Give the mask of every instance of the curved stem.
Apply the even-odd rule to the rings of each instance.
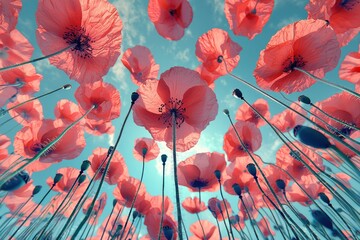
[[[206,240],[207,240],[205,232],[202,224],[200,220],[199,213],[197,212],[196,211],[196,215],[201,228],[203,235],[203,239]]]
[[[331,149],[343,159],[352,169],[356,174],[358,177],[359,179],[360,177],[360,171],[358,167],[351,161],[352,160],[348,158],[348,156],[343,153],[339,148],[334,145],[331,145],[330,148]]]
[[[232,229],[231,222],[227,206],[226,207],[226,203],[223,195],[221,183],[220,179],[218,180],[220,187],[220,192],[222,199],[224,203],[224,205],[226,212],[229,225],[230,234],[232,237],[232,239],[235,239],[233,233]],[[224,220],[225,222],[225,219]]]
[[[223,239],[222,236],[219,223],[218,219],[215,217],[215,218],[217,225],[220,239]]]
[[[111,217],[115,208],[116,204],[114,205],[113,206],[113,207],[109,216],[104,227],[102,234],[100,238],[100,240],[102,240],[104,236],[105,232]]]
[[[252,223],[252,221],[253,221],[251,216],[244,201],[242,196],[240,194],[239,196],[240,201],[241,199],[242,204],[244,207],[247,215],[248,215],[250,222],[250,224],[256,237],[256,239],[260,240],[259,239],[258,235]]]
[[[230,238],[231,240],[230,236],[230,233],[226,223],[225,217],[223,213],[223,209],[222,211],[221,206],[220,204],[219,208],[221,215],[223,219],[223,222],[227,232],[229,240]],[[225,201],[224,204],[225,206]]]
[[[164,199],[165,195],[164,196],[165,180],[165,162],[163,162],[162,165],[162,199],[161,216],[160,225],[159,227],[158,240],[162,239],[161,238],[162,228],[164,215],[165,207],[165,203]]]

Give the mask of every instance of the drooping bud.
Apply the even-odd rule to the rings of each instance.
[[[320,198],[324,203],[329,204],[330,204],[330,200],[327,195],[323,192],[321,192],[318,194]]]
[[[229,110],[228,109],[224,109],[223,112],[225,115],[229,115]]]
[[[298,138],[302,143],[308,146],[309,146],[320,149],[325,149],[330,147],[331,145],[330,141],[329,141],[325,135],[318,131],[312,128],[306,126],[298,125],[293,129],[294,136]]]
[[[236,98],[243,99],[243,97],[242,92],[238,89],[234,89],[232,93],[232,95]]]
[[[308,97],[304,95],[300,95],[298,98],[298,101],[308,105],[308,104],[312,104],[311,103],[310,97],[309,99]]]
[[[216,177],[218,180],[219,182],[221,178],[221,172],[219,170],[215,170],[214,173]]]
[[[62,179],[63,175],[64,174],[58,173],[57,172],[54,178],[54,186],[56,184]]]
[[[40,192],[42,188],[42,186],[40,185],[36,185],[38,186],[35,186],[33,190],[32,195],[33,196]]]
[[[148,149],[144,147],[143,149],[142,147],[142,155],[144,158],[147,153]]]
[[[72,87],[72,85],[70,84],[65,84],[63,87],[64,90],[70,90]]]
[[[83,172],[87,170],[91,164],[92,163],[88,160],[84,160],[82,163],[81,168],[81,172]]]
[[[86,175],[82,174],[79,178],[78,181],[79,186],[82,182],[83,183],[86,179]]]
[[[173,237],[173,230],[172,228],[168,226],[164,226],[163,228],[163,232],[165,237],[167,240],[171,240]]]
[[[301,213],[298,213],[299,216],[301,221],[306,225],[310,225],[310,221],[305,217],[306,216]]]
[[[255,165],[252,163],[251,163],[246,166],[246,167],[248,171],[253,177],[257,177],[256,175],[257,173]]]
[[[132,215],[134,219],[140,214],[136,211],[134,211],[132,214]]]
[[[236,194],[240,197],[241,197],[241,188],[239,184],[236,183],[232,185],[232,187]]]
[[[137,92],[133,92],[131,95],[131,99],[132,103],[135,103],[138,98],[139,98],[139,94]]]
[[[164,166],[167,160],[167,155],[166,154],[162,154],[161,156],[161,160],[163,164]]]
[[[333,223],[331,219],[327,214],[322,211],[318,210],[312,210],[312,215],[317,222],[318,222],[325,227],[329,229],[333,230]]]
[[[284,181],[281,179],[277,179],[276,182],[277,187],[282,190],[285,190],[286,185]]]

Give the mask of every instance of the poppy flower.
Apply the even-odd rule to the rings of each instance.
[[[76,203],[79,199],[81,195],[76,193],[69,199],[70,198],[65,199],[65,194],[60,195],[56,195],[52,197],[50,201],[48,203],[47,209],[49,209],[48,212],[49,214],[53,215],[60,206],[62,204],[61,211],[58,211],[57,215],[58,214],[67,218],[69,218],[71,214],[74,210],[76,205]],[[67,204],[64,204],[64,200],[65,202]]]
[[[198,59],[202,64],[205,69],[213,74],[220,75],[226,75],[227,73],[225,65],[220,59],[222,58],[226,63],[227,68],[230,73],[237,65],[240,59],[239,53],[242,49],[239,44],[231,40],[229,35],[226,31],[217,28],[213,28],[206,33],[200,36],[196,43],[196,49],[195,53]]]
[[[152,202],[153,198],[151,195],[146,192],[145,193],[143,198],[142,196],[140,200],[141,202],[136,206],[136,210],[140,215],[145,216],[150,209],[152,208],[153,204]]]
[[[15,120],[19,123],[23,125],[26,125],[33,121],[41,121],[43,118],[43,110],[41,102],[37,99],[34,100],[26,103],[9,111],[9,115]],[[17,95],[16,100],[7,104],[8,109],[28,100],[32,98],[31,97],[27,95]]]
[[[305,7],[308,13],[308,18],[326,20],[334,30],[337,34],[340,45],[343,46],[347,45],[357,34],[360,30],[360,18],[358,13],[360,10],[360,3],[357,1],[351,1],[329,0],[310,0],[308,4]]]
[[[198,221],[190,225],[190,232],[195,235],[191,236],[190,236],[189,240],[205,240],[203,239],[210,240],[216,240],[220,239],[219,232],[217,228],[214,224],[209,221],[205,220],[200,220],[201,223],[198,222]],[[202,229],[203,228],[205,233],[205,237]]]
[[[301,116],[289,109],[285,109],[284,111],[276,115],[271,118],[270,123],[272,124],[282,132],[287,132],[293,129],[296,125],[300,125],[304,123],[305,119]],[[298,105],[295,103],[293,103],[289,106],[304,115],[307,115],[306,111],[303,109]]]
[[[303,73],[295,69],[295,67],[306,71],[320,78],[324,77],[325,73],[336,67],[341,53],[335,33],[331,27],[327,26],[325,22],[321,20],[302,20],[286,26],[277,32],[270,40],[265,49],[261,51],[254,74],[258,85],[262,88],[278,92],[292,93],[302,91],[308,88],[315,83],[315,80]]]
[[[130,231],[133,232],[135,227],[132,225],[128,224],[124,230],[123,228],[125,225],[126,220],[126,216],[116,218],[116,214],[113,214],[110,218],[109,222],[104,233],[104,235],[103,239],[111,239],[111,237],[115,238],[120,237],[120,236],[123,231],[126,233]],[[101,236],[104,230],[106,224],[105,220],[100,227],[98,229],[97,233],[97,237],[93,238],[94,240],[96,239],[100,239]],[[122,227],[120,228],[117,226],[121,225]]]
[[[16,225],[23,223],[29,214],[36,208],[37,204],[37,203],[32,200],[31,200],[27,202],[27,204],[22,207],[23,202],[18,204],[10,203],[6,203],[6,207],[10,210],[11,214],[7,214],[5,215],[7,219],[16,219]],[[22,225],[27,227],[30,226],[31,222],[39,218],[42,212],[41,208],[37,208],[32,214],[27,221]],[[15,216],[14,214],[16,210],[20,210],[19,211]]]
[[[98,80],[98,81],[90,83],[81,84],[75,93],[75,97],[79,104],[79,108],[81,113],[83,114],[87,111],[93,106],[97,106],[84,118],[93,123],[100,123],[107,122],[119,117],[120,113],[121,103],[120,94],[116,88],[112,84],[101,81],[103,80]]]
[[[30,64],[27,64],[13,69],[2,72],[1,71],[0,78],[3,80],[4,84],[9,84],[18,85],[16,86],[11,86],[14,87],[17,91],[17,93],[24,94],[28,94],[30,95],[40,90],[40,82],[43,78],[41,74],[36,73],[36,70],[34,66]]]
[[[9,32],[5,31],[0,27],[0,48],[1,46],[0,55],[0,67],[5,67],[9,66],[25,61],[29,60],[33,53],[34,49],[30,43],[17,29],[13,29],[13,30]]]
[[[124,160],[122,156],[116,149],[112,159],[108,170],[106,174],[105,180],[108,184],[112,185],[117,184],[120,179],[128,177],[128,170]],[[99,147],[93,150],[92,155],[88,156],[88,160],[92,163],[87,171],[90,177],[94,177],[95,174],[98,170],[102,163],[103,164],[99,172],[95,178],[95,180],[101,179],[104,172],[107,160],[104,164],[103,162],[107,157],[108,153],[108,149]]]
[[[148,14],[150,21],[154,24],[157,31],[161,36],[169,40],[180,40],[184,35],[185,29],[191,24],[193,16],[193,12],[190,3],[186,0],[178,0],[174,1],[170,0],[150,0],[148,4]]]
[[[274,0],[264,0],[266,1],[252,0],[239,1],[233,0],[226,0],[225,2],[224,9],[225,15],[229,24],[230,28],[235,35],[239,35],[244,36],[252,40],[257,34],[261,33],[263,28],[268,21],[272,12],[274,5]]]
[[[214,89],[214,81],[220,77],[222,76],[218,74],[215,74],[209,71],[201,64],[194,70],[197,71],[200,75],[201,79],[202,79],[207,82],[208,86],[213,89]]]
[[[133,108],[133,116],[136,124],[145,127],[156,141],[165,141],[168,147],[172,149],[172,115],[175,114],[176,120],[176,150],[182,152],[188,150],[198,142],[200,136],[200,132],[208,125],[210,121],[214,120],[218,110],[218,106],[215,94],[200,77],[197,72],[181,67],[174,67],[162,73],[159,81],[155,80],[149,80],[139,87],[138,92],[140,96]]]
[[[149,211],[145,217],[144,224],[147,228],[149,236],[150,234],[151,239],[158,239],[159,229],[160,224],[161,220],[161,210],[157,208],[154,208]],[[162,240],[173,239],[177,239],[177,225],[172,216],[167,213],[163,215],[163,219],[162,226],[163,231],[161,231],[160,239]],[[168,237],[165,237],[165,233],[167,236],[172,235],[172,238]]]
[[[266,238],[271,235],[272,236],[276,235],[275,234],[275,232],[271,229],[271,225],[269,221],[266,217],[264,217],[258,222],[257,223],[257,224],[264,237]]]
[[[224,154],[222,154],[215,152],[212,153],[209,152],[205,153],[199,153],[192,156],[183,161],[178,164],[178,173],[179,185],[186,186],[189,190],[193,192],[202,191],[211,191],[209,192],[218,191],[219,187],[218,181],[214,174],[216,170],[223,172],[226,166]]]
[[[18,204],[26,202],[26,200],[32,196],[33,191],[35,187],[34,183],[33,185],[33,179],[26,183],[26,184],[15,190],[10,192],[6,198],[4,200],[5,203],[14,204]]]
[[[58,101],[54,109],[54,114],[57,119],[61,119],[66,122],[69,123],[73,122],[80,118],[82,115],[80,112],[79,107],[78,105],[71,101],[67,99],[63,99],[59,101]]]
[[[40,151],[63,132],[66,127],[61,121],[46,119],[42,121],[33,121],[23,128],[15,135],[14,144],[14,152],[26,158],[32,158]],[[79,125],[76,125],[68,131],[64,136],[39,158],[39,161],[48,163],[53,162],[59,162],[65,159],[73,159],[80,155],[86,144],[83,131]]]
[[[145,151],[144,161],[147,162],[149,161],[157,158],[160,152],[160,150],[157,144],[153,139],[149,138],[139,138],[135,140],[135,145],[133,150],[133,154],[134,158],[140,161],[144,160],[143,159],[144,151]]]
[[[256,191],[251,190],[251,193],[244,193],[242,197],[243,201],[239,200],[238,203],[238,207],[239,211],[238,214],[241,218],[244,221],[249,219],[249,216],[247,212],[249,212],[249,213],[254,220],[258,217],[259,213],[256,207],[261,208],[261,202],[264,201],[261,196],[261,192],[259,190],[255,190],[255,188],[252,188]],[[245,208],[246,205],[246,210]]]
[[[15,28],[17,24],[18,18],[19,13],[22,7],[22,3],[21,0],[3,0],[0,6],[0,25],[2,29],[9,32]]]
[[[260,131],[254,123],[241,121],[237,121],[234,125],[239,135],[247,150],[252,153],[256,151],[260,148],[262,141],[262,136]],[[248,155],[246,151],[241,144],[238,139],[234,129],[230,127],[224,136],[224,141],[223,148],[227,156],[228,161],[232,162],[238,157],[246,156]]]
[[[124,53],[121,60],[123,64],[130,72],[130,76],[135,85],[139,86],[144,82],[149,79],[157,79],[158,74],[160,67],[155,61],[150,51],[147,47],[138,45],[134,47],[127,49]]]
[[[171,200],[168,196],[165,196],[164,199],[164,212],[168,214],[172,214],[174,208],[173,204]],[[161,212],[162,208],[162,196],[152,196],[151,200],[152,204],[151,208],[156,208],[160,210]]]
[[[267,123],[255,112],[246,104],[244,102],[238,109],[236,113],[235,119],[237,120],[246,121],[254,123],[257,127],[261,127]],[[262,99],[257,99],[252,105],[252,107],[256,109],[264,118],[268,120],[270,119],[270,115],[269,106],[266,100]]]
[[[200,201],[201,200],[197,197],[193,197],[195,198],[187,197],[182,203],[182,207],[188,212],[192,214],[199,213],[206,210],[207,208],[204,202]]]
[[[225,199],[224,201],[218,199],[214,197],[208,200],[208,209],[211,211],[212,215],[220,221],[224,220],[225,219],[221,216],[224,215],[225,218],[226,216],[226,214],[225,203],[229,213],[230,215],[232,212],[231,206],[229,202]]]
[[[357,52],[352,52],[347,55],[343,61],[340,67],[339,72],[339,78],[353,83],[354,84],[360,84],[360,44],[359,46],[359,51]]]
[[[114,197],[118,200],[119,204],[124,205],[127,207],[131,207],[133,199],[135,198],[136,192],[140,183],[141,182],[137,179],[132,177],[122,178],[118,183],[116,188],[115,188],[113,193]],[[138,205],[141,204],[142,199],[145,198],[146,189],[144,184],[142,182],[141,184],[140,189],[135,201],[134,207],[137,208]]]
[[[72,78],[80,83],[84,81],[95,81],[104,76],[115,63],[120,54],[120,47],[122,40],[122,22],[116,9],[112,4],[107,1],[91,0],[87,1],[81,0],[52,1],[42,0],[39,2],[36,14],[36,19],[38,26],[36,33],[37,41],[44,55],[48,55],[71,46],[71,49],[56,55],[49,58],[50,63],[62,70]]]
[[[5,88],[0,89],[0,107],[2,107],[10,100],[17,95],[17,91],[15,87],[7,87]],[[1,81],[1,77],[0,79],[0,83],[2,84],[6,84],[6,83]]]
[[[8,151],[7,149],[11,144],[10,138],[5,135],[1,134],[0,137],[0,164],[2,160],[6,159],[6,158],[8,155]]]
[[[286,171],[297,180],[300,180],[302,176],[308,175],[312,174],[305,166],[302,162],[297,159],[293,154],[291,154],[290,150],[285,144],[276,152],[276,165],[277,165]],[[308,158],[305,157],[300,154],[302,160],[308,164],[315,172],[320,172],[313,165],[309,160],[309,159],[318,167],[324,171],[324,167],[321,156],[320,156],[308,148],[304,146],[297,142],[292,143],[301,150]],[[296,148],[293,150],[297,152]]]
[[[107,202],[107,195],[104,191],[97,200],[96,199],[92,212],[93,217],[94,215],[94,220],[90,220],[89,223],[91,225],[97,225],[98,220],[100,217],[104,209]],[[83,213],[86,214],[93,200],[93,198],[87,198],[84,203],[83,208]]]
[[[96,136],[100,136],[104,134],[113,134],[115,131],[115,127],[113,126],[111,121],[107,122],[99,123],[94,123],[86,121],[85,124],[84,128],[87,133]]]

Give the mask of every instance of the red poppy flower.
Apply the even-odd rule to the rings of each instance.
[[[222,154],[215,152],[212,153],[209,152],[205,153],[199,153],[192,156],[183,161],[178,164],[178,177],[179,185],[186,186],[189,190],[193,192],[200,191],[211,191],[209,192],[218,191],[219,187],[218,181],[214,174],[216,170],[223,172],[226,166],[224,154]]]
[[[127,177],[129,178],[124,178],[119,181],[116,188],[115,188],[113,193],[114,197],[118,200],[119,204],[124,205],[127,207],[131,207],[134,198],[140,182],[138,179],[131,177]],[[144,183],[142,183],[138,194],[136,198],[134,206],[135,208],[140,204],[141,204],[142,199],[145,198],[146,189]]]
[[[40,88],[40,82],[43,78],[41,74],[36,73],[36,70],[34,66],[30,64],[27,64],[13,69],[2,72],[1,71],[0,77],[4,82],[6,84],[18,84],[18,86],[13,86],[17,91],[17,93],[24,94],[33,94],[34,92],[38,92]]]
[[[360,3],[357,1],[326,0],[310,0],[305,8],[308,13],[308,18],[316,19],[320,19],[328,21],[330,25],[334,30],[338,36],[339,42],[341,46],[347,45],[352,38],[356,36],[360,29],[360,18],[359,14],[360,8]]]
[[[104,209],[107,202],[107,194],[104,192],[103,192],[100,197],[96,200],[92,211],[92,215],[94,219],[95,220],[90,220],[89,223],[91,225],[97,225],[99,219]],[[83,206],[83,213],[86,214],[89,208],[91,203],[93,200],[93,198],[87,198]]]
[[[246,121],[254,123],[257,127],[261,127],[267,123],[256,113],[246,104],[244,103],[237,110],[235,119],[237,120]],[[268,120],[270,119],[270,115],[269,106],[266,100],[262,99],[257,99],[252,105],[252,107],[256,109],[263,117]]]
[[[148,4],[148,14],[151,22],[154,24],[157,31],[161,36],[169,40],[180,40],[184,35],[185,29],[191,24],[193,16],[193,12],[190,3],[186,0],[174,0],[176,1],[168,0],[150,0]]]
[[[149,194],[146,191],[143,198],[142,196],[141,198],[141,202],[138,204],[137,204],[136,208],[135,208],[137,212],[143,216],[145,216],[152,207],[153,203],[152,202],[153,197]]]
[[[223,214],[225,218],[227,217],[226,214],[225,203],[229,213],[230,215],[232,212],[232,210],[230,204],[226,199],[223,201],[220,200],[214,197],[208,200],[208,207],[209,209],[213,215],[215,217],[220,221],[221,221],[225,219],[222,217]]]
[[[23,128],[15,135],[14,146],[14,152],[26,158],[32,158],[47,145],[61,134],[66,127],[59,121],[46,119],[42,121],[33,121]],[[45,153],[38,159],[42,162],[59,162],[65,159],[73,159],[80,155],[86,144],[83,131],[79,125],[75,125],[55,144]]]
[[[85,130],[86,132],[95,136],[99,136],[105,134],[113,134],[115,131],[115,127],[113,126],[111,121],[102,123],[91,123],[87,121],[86,123],[85,121]]]
[[[217,28],[213,28],[206,33],[199,37],[196,43],[196,55],[198,59],[207,70],[213,74],[222,75],[226,75],[227,73],[225,66],[225,64],[218,60],[221,56],[226,63],[228,71],[231,72],[237,65],[240,59],[239,53],[242,49],[238,43],[232,41],[229,35],[226,31]]]
[[[13,97],[17,94],[17,91],[15,87],[8,87],[0,89],[0,107],[2,107]],[[0,78],[0,84],[6,84],[5,82],[1,81],[1,76]]]
[[[276,235],[274,234],[276,233],[272,230],[271,225],[269,221],[266,217],[263,217],[257,224],[264,237],[266,238],[271,235],[272,236]]]
[[[311,73],[320,78],[324,77],[325,73],[336,67],[340,56],[340,48],[335,33],[332,28],[327,26],[325,22],[321,20],[302,20],[286,26],[276,33],[271,39],[265,49],[261,51],[254,74],[258,85],[262,88],[278,92],[282,91],[286,93],[290,93],[302,91],[308,88],[315,83],[315,80],[303,73],[294,69],[296,67]]]
[[[79,104],[79,108],[81,113],[83,114],[87,111],[94,105],[97,107],[91,111],[85,118],[92,123],[102,123],[107,122],[119,117],[120,113],[121,103],[120,94],[116,88],[112,84],[104,82],[101,80],[95,82],[83,84],[79,86],[75,93],[75,97]]]
[[[292,176],[297,180],[300,180],[302,176],[313,174],[305,167],[306,166],[294,157],[291,153],[289,148],[285,144],[276,152],[276,165],[287,171]],[[297,142],[292,143],[296,146],[309,157],[314,164],[321,169],[324,170],[323,162],[321,157],[313,151],[308,148]],[[306,162],[315,172],[319,172],[307,158],[300,153],[302,160]],[[294,147],[294,151],[299,152],[295,149]]]
[[[134,158],[142,162],[143,158],[144,149],[146,149],[145,158],[144,156],[144,161],[147,162],[149,161],[157,158],[160,152],[160,150],[157,144],[153,139],[149,138],[139,138],[135,140],[135,145],[133,150],[133,154]]]
[[[157,208],[154,208],[149,211],[145,217],[144,223],[147,228],[149,236],[150,234],[151,239],[158,239],[159,229],[161,218],[161,210]],[[163,231],[161,231],[161,235],[159,239],[164,240],[170,239],[168,238],[166,238],[164,234],[164,230],[170,232],[172,232],[172,236],[173,236],[171,239],[177,239],[177,225],[172,216],[166,213],[163,217],[163,221],[162,225]]]
[[[359,47],[359,51],[357,52],[352,52],[347,55],[341,65],[339,71],[339,77],[344,80],[351,82],[355,84],[360,84],[360,44]]]
[[[111,239],[111,237],[120,237],[121,233],[124,231],[125,233],[129,232],[133,232],[135,231],[135,227],[131,224],[127,224],[126,229],[123,229],[125,225],[126,220],[126,216],[116,218],[116,214],[113,214],[110,218],[105,233],[104,231],[104,235],[103,239]],[[98,236],[91,239],[95,240],[99,240],[103,232],[107,221],[103,221],[102,225],[98,228],[97,235]],[[135,234],[133,239],[137,239]],[[119,227],[120,224],[122,227],[120,230]]]
[[[34,49],[27,39],[16,29],[9,32],[5,31],[0,27],[0,49],[1,47],[0,54],[0,67],[4,67],[19,63],[25,61],[29,60],[34,50]]]
[[[2,29],[9,32],[15,28],[17,24],[18,18],[19,13],[22,7],[22,3],[21,0],[3,0],[0,5],[0,25]]]
[[[265,25],[269,19],[273,9],[274,5],[274,0],[264,0],[266,1],[252,0],[239,1],[233,0],[226,0],[225,2],[224,9],[225,15],[232,31],[233,31],[235,35],[239,35],[244,36],[252,40],[256,35],[260,33]]]
[[[187,197],[182,203],[182,207],[188,212],[192,214],[199,213],[206,210],[207,208],[204,202],[200,201],[201,200],[197,197],[193,197],[195,198]]]
[[[171,200],[168,196],[165,196],[164,199],[164,212],[168,214],[172,214],[174,208],[173,204]],[[151,200],[152,204],[151,208],[156,208],[160,210],[161,212],[162,206],[162,196],[152,196]]]
[[[262,193],[254,188],[255,191],[251,190],[251,193],[244,193],[242,196],[243,199],[244,205],[241,200],[238,201],[238,207],[239,211],[238,214],[241,218],[244,221],[249,219],[247,212],[248,211],[254,220],[258,217],[259,213],[257,209],[262,207],[262,205],[263,204],[259,203],[264,201],[261,196],[262,196]],[[247,210],[247,211],[244,206],[245,203]]]
[[[262,141],[262,136],[260,131],[254,123],[241,121],[237,121],[234,125],[240,137],[246,148],[250,152],[254,152],[260,148]],[[239,141],[237,137],[234,128],[230,127],[224,136],[224,141],[223,148],[228,158],[228,161],[234,161],[238,157],[247,156],[248,154]]]
[[[14,204],[18,204],[26,202],[26,200],[32,196],[33,191],[35,187],[33,183],[33,180],[31,180],[18,189],[13,191],[7,195],[7,196],[4,200],[5,203]]]
[[[10,138],[5,135],[1,134],[3,135],[0,135],[0,162],[5,159],[8,155],[8,151],[7,149],[11,144]]]
[[[222,76],[218,74],[215,74],[209,71],[201,64],[194,70],[197,71],[200,75],[201,79],[202,79],[207,82],[208,86],[213,89],[214,89],[214,81],[220,77]]]
[[[40,0],[38,6],[36,16],[38,27],[36,34],[38,43],[44,55],[48,55],[70,46],[73,45],[71,49],[48,59],[54,65],[68,74],[70,78],[79,82],[88,81],[96,81],[107,73],[110,67],[114,65],[120,54],[120,47],[122,39],[122,22],[115,7],[107,1],[91,0],[88,1],[82,0],[49,1],[45,0]]]
[[[118,183],[121,178],[126,178],[128,175],[128,170],[124,160],[121,154],[117,151],[115,151],[108,170],[106,174],[105,180],[108,184],[113,185]],[[89,170],[88,168],[88,173],[90,177],[93,177],[95,173],[106,158],[108,154],[108,149],[99,147],[93,150],[92,155],[89,156],[88,159],[91,163]],[[107,161],[106,161],[95,178],[95,180],[100,180],[104,172],[106,164]]]
[[[156,64],[154,59],[150,51],[147,47],[138,45],[134,47],[127,49],[124,53],[121,60],[123,64],[130,72],[130,76],[132,80],[135,84],[139,86],[147,80],[150,79],[157,79],[158,74],[160,66]]]
[[[61,211],[58,211],[58,214],[67,218],[69,218],[71,214],[74,210],[76,205],[76,203],[79,199],[81,195],[76,192],[75,195],[72,196],[71,199],[65,199],[66,194],[59,195],[59,194],[51,198],[52,199],[48,202],[48,206],[45,206],[45,208],[49,209],[48,212],[49,214],[53,215],[60,206],[62,203],[62,206]],[[68,203],[64,205],[64,201]]]
[[[203,239],[210,240],[216,240],[220,239],[219,232],[217,228],[214,224],[209,221],[205,220],[200,220],[201,224],[200,226],[200,223],[198,221],[190,225],[190,232],[194,234],[194,236],[190,236],[189,240],[205,240]],[[203,231],[205,232],[205,237],[204,235]]]
[[[197,72],[181,67],[173,67],[162,74],[160,80],[149,80],[144,84],[140,86],[138,92],[140,96],[133,108],[133,114],[135,123],[146,128],[155,140],[160,141],[165,141],[168,147],[172,149],[172,112],[174,112],[176,117],[176,150],[182,152],[187,150],[194,146],[198,141],[201,131],[208,125],[210,121],[214,120],[218,110],[218,106],[215,94],[200,77]]]
[[[80,112],[79,107],[78,105],[71,101],[66,99],[61,99],[63,100],[58,101],[54,109],[54,114],[57,119],[61,119],[66,122],[69,123],[73,122],[80,118],[82,115]]]
[[[26,103],[16,108],[9,111],[9,115],[15,120],[19,123],[23,125],[27,125],[33,121],[41,121],[43,118],[43,110],[41,102],[37,99],[34,100]],[[16,100],[7,104],[8,109],[30,99],[31,97],[27,95],[17,95]]]
[[[272,124],[282,132],[287,132],[294,128],[296,125],[300,125],[305,122],[305,119],[296,113],[289,109],[287,109],[282,112],[276,115],[270,120],[271,124]],[[289,106],[304,115],[308,115],[304,109],[300,108],[300,106],[295,103],[293,103]]]

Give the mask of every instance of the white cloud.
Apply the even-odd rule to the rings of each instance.
[[[176,56],[175,54],[175,59],[179,60],[183,62],[188,62],[190,59],[190,50],[191,49],[187,48],[181,51],[177,51]]]
[[[235,98],[231,95],[233,94],[228,94],[224,97],[222,97],[221,104],[222,102],[225,106],[225,108],[229,109],[233,109],[238,107],[239,103],[238,99]]]
[[[224,8],[224,0],[207,0],[207,4],[212,6],[212,8],[215,14],[223,14]]]
[[[129,86],[127,81],[126,74],[125,74],[127,70],[120,61],[117,61],[115,65],[111,68],[111,71],[113,74],[111,78],[111,80],[115,82],[116,86],[114,87],[119,88],[126,93],[130,92],[129,91]]]
[[[115,144],[115,139],[114,138],[115,134],[110,134],[112,135],[107,135],[108,137],[108,145],[110,146],[114,146]]]

